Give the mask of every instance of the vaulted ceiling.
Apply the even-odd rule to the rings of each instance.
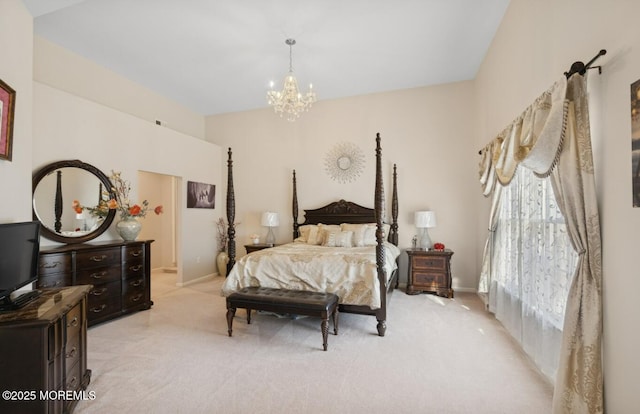
[[[289,48],[285,43],[286,38],[293,38],[298,42],[293,48],[293,70],[303,90],[311,82],[320,100],[330,99],[473,79],[507,8],[509,0],[222,0],[23,0],[34,17],[34,29],[36,34],[149,88],[203,115],[226,113],[267,107],[265,95],[271,81],[279,88],[289,68]]]

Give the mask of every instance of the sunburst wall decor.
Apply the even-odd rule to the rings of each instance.
[[[345,183],[353,181],[361,174],[364,168],[365,160],[362,150],[355,144],[348,142],[343,142],[335,145],[325,156],[325,170],[332,179],[341,183]]]

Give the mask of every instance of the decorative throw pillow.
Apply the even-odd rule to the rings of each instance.
[[[327,233],[332,232],[340,231],[341,230],[339,225],[329,225],[321,223],[317,225],[318,228],[317,245],[321,245],[323,244],[326,237]]]
[[[324,241],[322,245],[329,247],[353,247],[352,243],[353,233],[352,231],[325,231],[325,237]]]
[[[340,226],[342,231],[353,231],[353,238],[352,245],[355,247],[361,247],[365,246],[365,236],[366,230],[372,225],[368,224],[362,224],[342,223]],[[373,228],[374,236],[375,239],[375,225]]]
[[[299,237],[294,240],[298,242],[308,243],[309,235],[311,231],[312,227],[314,227],[317,229],[317,225],[303,225],[298,228],[300,235]]]

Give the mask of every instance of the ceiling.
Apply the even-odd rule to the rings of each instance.
[[[36,34],[110,69],[203,115],[242,111],[267,107],[265,95],[272,80],[279,89],[289,66],[289,48],[285,43],[286,38],[293,38],[298,42],[293,48],[293,70],[303,91],[312,82],[319,101],[330,99],[473,79],[507,8],[509,0],[222,0],[23,0],[34,17],[34,29]]]

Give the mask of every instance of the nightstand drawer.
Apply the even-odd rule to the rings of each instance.
[[[425,290],[434,290],[439,287],[447,287],[446,274],[442,273],[434,273],[418,272],[417,270],[414,274],[414,285],[417,287],[422,287],[427,289]]]
[[[446,270],[447,257],[433,257],[417,256],[413,256],[412,259],[412,264],[414,268],[419,269],[430,269],[442,271]]]

